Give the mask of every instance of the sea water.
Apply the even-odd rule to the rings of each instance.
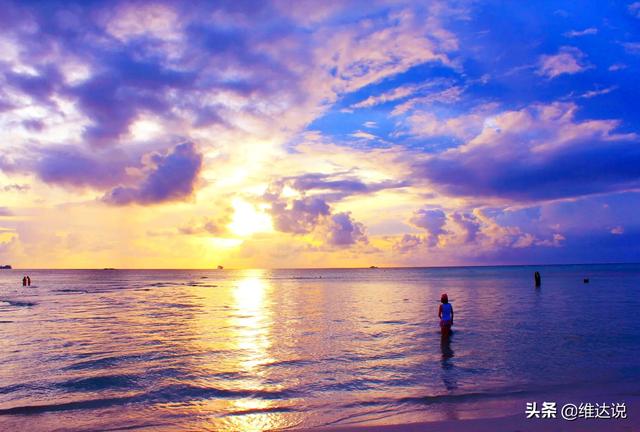
[[[640,265],[603,265],[381,269],[265,270],[0,270],[0,430],[101,430],[146,428],[156,430],[254,430],[396,423],[524,413],[523,401],[559,396],[571,388],[597,395],[624,382],[637,388],[640,377]],[[455,311],[454,332],[449,341],[440,339],[437,313],[440,295],[446,291]],[[534,288],[534,270],[542,273],[542,287]],[[32,287],[21,287],[23,274],[30,274]]]

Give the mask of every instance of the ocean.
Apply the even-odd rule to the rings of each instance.
[[[0,270],[0,430],[259,430],[385,424],[523,414],[526,401],[585,398],[623,403],[625,395],[640,390],[640,264],[616,265],[529,266],[385,269],[259,270]],[[454,333],[448,341],[441,341],[437,317],[440,295],[446,291],[455,311]],[[534,288],[533,271],[541,272],[542,287]],[[21,287],[23,274],[31,275],[32,287]]]

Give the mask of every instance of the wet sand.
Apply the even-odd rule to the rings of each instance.
[[[640,427],[627,420],[586,420],[566,421],[561,419],[532,421],[523,419],[520,415],[492,419],[483,419],[418,423],[401,425],[347,427],[319,429],[313,429],[314,432],[421,432],[429,431],[440,432],[538,432],[542,431],[565,432],[594,432],[598,431],[617,432],[633,432],[640,431]]]
[[[617,401],[624,402],[627,407],[627,419],[578,419],[570,421],[561,418],[549,419],[526,419],[524,413],[520,414],[498,417],[461,420],[450,420],[390,425],[372,425],[340,426],[323,428],[303,429],[298,432],[423,432],[427,431],[442,432],[576,432],[636,432],[640,431],[640,394],[632,396],[627,394],[616,399]],[[591,398],[584,398],[583,400],[594,400]]]

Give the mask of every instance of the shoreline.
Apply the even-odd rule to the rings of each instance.
[[[640,387],[630,384],[603,386],[599,391],[580,389],[575,389],[554,394],[544,393],[524,398],[518,397],[511,397],[498,403],[498,407],[487,402],[474,406],[473,414],[483,413],[487,415],[474,417],[426,420],[420,419],[412,420],[397,420],[388,424],[368,423],[348,424],[292,429],[297,432],[421,432],[425,431],[444,432],[567,432],[640,432]],[[625,403],[627,419],[581,418],[570,421],[562,418],[559,408],[568,403],[578,405],[582,403]],[[538,418],[526,419],[525,409],[527,401],[537,401],[539,405],[544,400],[557,402],[557,417],[548,419]],[[440,412],[447,412],[443,406]]]
[[[441,432],[536,432],[540,431],[589,432],[605,431],[610,432],[633,432],[640,431],[638,424],[639,415],[630,416],[626,419],[580,419],[573,421],[568,421],[561,418],[551,419],[525,419],[524,414],[501,417],[459,420],[450,420],[388,425],[370,425],[326,427],[307,429],[294,429],[298,432],[420,432],[428,431]],[[640,408],[640,404],[635,404],[633,412],[638,413],[637,408]]]

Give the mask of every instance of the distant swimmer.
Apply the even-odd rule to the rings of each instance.
[[[30,276],[26,276],[27,281],[27,285],[30,286],[31,286],[31,281]]]
[[[534,279],[536,288],[541,286],[541,276],[539,272],[537,270],[534,274]]]
[[[443,337],[448,337],[451,331],[451,328],[453,324],[454,313],[452,305],[448,302],[448,296],[445,292],[441,297],[441,305],[439,306],[439,310],[438,315],[441,321],[440,322],[441,332]]]
[[[24,276],[22,282],[23,286],[27,286],[27,276]]]

